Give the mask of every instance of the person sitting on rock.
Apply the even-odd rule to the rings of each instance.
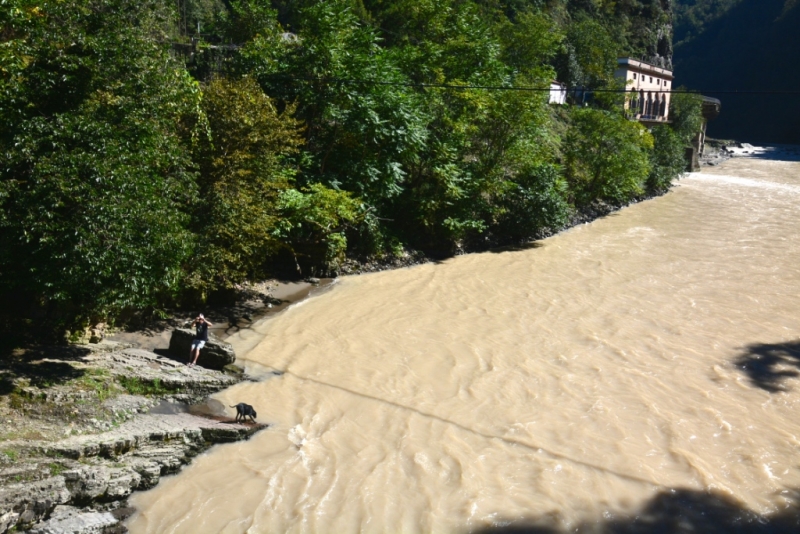
[[[202,313],[193,321],[192,326],[196,328],[196,332],[191,346],[190,355],[191,363],[187,364],[191,367],[195,366],[199,355],[200,351],[208,340],[208,328],[213,325],[206,319]]]

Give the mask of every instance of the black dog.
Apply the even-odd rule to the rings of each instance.
[[[249,416],[253,423],[257,423],[256,422],[257,413],[252,406],[245,403],[241,403],[229,407],[236,408],[237,413],[236,418],[236,422],[245,422]]]

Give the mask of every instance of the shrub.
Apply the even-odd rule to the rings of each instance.
[[[190,267],[189,285],[204,292],[215,289],[227,289],[245,280],[263,276],[267,260],[283,245],[276,237],[279,198],[291,185],[295,172],[292,156],[298,153],[301,144],[300,123],[293,118],[291,106],[280,114],[272,101],[251,78],[237,80],[217,79],[205,86],[202,106],[207,122],[209,135],[201,136],[196,145],[194,155],[199,167],[199,197],[194,214],[192,226],[198,237],[198,246]]]
[[[578,109],[572,115],[572,124],[565,141],[564,151],[567,177],[576,206],[586,205],[597,199],[614,203],[625,203],[643,192],[645,181],[650,172],[649,154],[653,146],[653,137],[641,124],[627,120],[617,113],[591,109]]]
[[[525,170],[515,177],[501,202],[504,212],[500,218],[498,228],[500,234],[516,239],[522,239],[532,237],[543,228],[559,229],[565,224],[568,213],[568,205],[566,201],[566,185],[556,166],[549,164],[541,164]]]
[[[321,184],[313,184],[301,190],[289,189],[282,193],[278,203],[281,217],[274,233],[290,247],[300,268],[314,272],[336,272],[347,248],[345,229],[363,221],[363,204],[349,193],[328,188]]]
[[[673,179],[682,173],[686,167],[685,150],[686,144],[672,128],[666,125],[657,125],[652,130],[654,142],[654,148],[650,156],[651,170],[646,183],[647,189],[651,193],[663,192],[669,188]]]

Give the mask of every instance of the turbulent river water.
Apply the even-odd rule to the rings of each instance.
[[[259,420],[273,425],[247,442],[214,447],[181,473],[131,500],[138,511],[127,525],[133,533],[218,532],[502,532],[506,525],[536,524],[570,531],[626,519],[647,521],[654,504],[677,494],[690,509],[705,497],[765,518],[794,504],[800,484],[800,184],[800,163],[739,157],[714,170],[685,176],[671,192],[518,250],[461,256],[436,264],[341,279],[332,289],[265,322],[245,358],[250,371],[264,380],[239,384],[215,396],[227,406],[243,401],[255,405]]]

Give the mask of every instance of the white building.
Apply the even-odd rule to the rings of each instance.
[[[566,103],[567,94],[567,90],[566,85],[557,81],[552,81],[550,85],[549,102],[551,104],[558,104],[562,105]]]
[[[670,100],[673,80],[672,71],[630,58],[618,58],[618,69],[614,72],[617,78],[625,80],[628,93],[625,104],[625,108],[630,117],[634,118],[644,123],[659,123],[668,121]]]

